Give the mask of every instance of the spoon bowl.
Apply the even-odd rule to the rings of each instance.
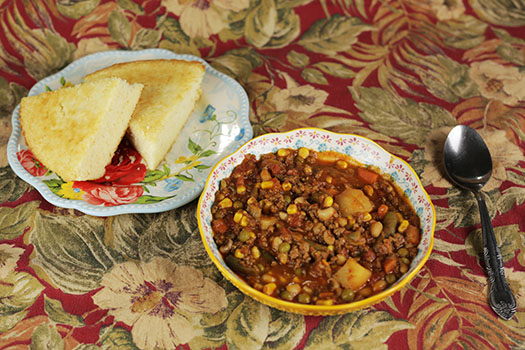
[[[449,132],[443,150],[443,162],[447,174],[457,186],[472,191],[477,201],[480,212],[484,249],[484,258],[490,285],[489,296],[489,302],[495,313],[505,320],[512,318],[516,311],[517,307],[515,298],[507,283],[504,273],[504,268],[500,250],[496,240],[488,211],[481,190],[491,177],[492,171],[492,159],[488,148],[480,135],[472,128],[462,125],[458,125]]]
[[[490,153],[485,143],[479,134],[473,129],[467,126],[459,125],[451,130],[447,138],[444,148],[444,163],[447,174],[454,182],[457,186],[473,191],[480,191],[490,178],[492,173],[492,161]]]

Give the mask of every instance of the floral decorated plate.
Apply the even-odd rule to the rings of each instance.
[[[116,63],[150,59],[169,59],[198,60],[205,65],[205,74],[202,85],[202,96],[185,126],[168,154],[156,170],[147,170],[139,154],[124,140],[119,147],[112,163],[107,167],[105,176],[99,181],[65,182],[58,176],[47,169],[35,158],[27,147],[21,132],[19,117],[19,105],[14,111],[12,117],[13,130],[8,143],[8,160],[15,173],[38,190],[47,201],[59,207],[73,208],[90,215],[101,216],[108,216],[126,213],[149,213],[165,211],[182,206],[199,196],[211,169],[220,159],[233,152],[252,137],[253,131],[249,121],[249,109],[247,95],[241,86],[233,79],[217,71],[200,58],[188,55],[179,55],[167,50],[159,49],[150,49],[139,51],[107,51],[86,56],[72,63],[59,72],[38,82],[29,92],[29,96],[36,95],[48,90],[55,90],[68,83],[75,84],[81,82],[85,75]]]

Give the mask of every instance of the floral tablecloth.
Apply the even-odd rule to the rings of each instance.
[[[34,0],[0,0],[0,148],[0,349],[265,349],[525,349],[525,2],[496,0],[165,0]],[[251,121],[255,135],[307,126],[366,136],[410,163],[420,177],[435,206],[437,217],[434,249],[426,265],[408,285],[388,299],[369,308],[338,316],[311,317],[277,311],[246,297],[221,276],[203,249],[196,222],[196,201],[174,210],[155,214],[129,214],[100,218],[53,206],[12,171],[6,159],[6,146],[11,130],[11,113],[24,95],[38,81],[86,54],[107,50],[138,50],[155,47],[199,56],[240,83],[249,95]],[[497,238],[501,247],[507,278],[519,304],[516,315],[509,321],[499,320],[487,304],[487,280],[481,256],[482,246],[478,208],[472,194],[456,189],[444,176],[440,154],[448,131],[458,123],[472,126],[484,137],[494,158],[493,177],[484,189]]]

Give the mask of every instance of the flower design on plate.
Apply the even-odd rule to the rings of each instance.
[[[24,149],[17,153],[17,157],[24,169],[34,176],[43,176],[47,173],[48,169],[39,161],[29,149]]]
[[[100,184],[89,182],[74,182],[73,187],[84,192],[81,198],[88,203],[94,205],[113,206],[118,205],[135,203],[143,194],[144,190],[142,186],[135,186],[131,185],[127,186],[116,186]]]
[[[117,265],[103,277],[101,284],[104,287],[93,296],[94,302],[100,307],[108,310],[109,314],[115,316],[115,321],[122,322],[132,326],[132,332],[133,340],[137,346],[143,349],[152,349],[161,348],[172,349],[189,341],[194,337],[199,335],[203,331],[193,327],[204,313],[215,313],[227,306],[225,291],[213,281],[203,276],[202,272],[191,267],[178,265],[167,259],[158,257],[149,262],[137,262],[128,261]]]

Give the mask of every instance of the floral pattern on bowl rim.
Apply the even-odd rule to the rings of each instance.
[[[391,154],[373,141],[361,136],[350,134],[340,134],[316,128],[304,128],[281,133],[265,134],[250,140],[235,152],[217,163],[209,176],[199,200],[197,217],[200,231],[206,250],[215,264],[227,279],[242,291],[257,300],[268,305],[285,311],[311,315],[328,315],[339,314],[369,306],[384,299],[400,289],[414,277],[426,262],[432,250],[436,218],[434,206],[414,170],[404,160]],[[373,296],[353,303],[330,306],[306,305],[290,302],[268,296],[250,287],[226,265],[214,241],[211,226],[211,209],[220,181],[230,175],[234,167],[241,163],[246,154],[253,154],[257,157],[263,154],[276,152],[280,148],[296,148],[305,147],[318,151],[335,151],[348,155],[362,165],[377,167],[385,176],[390,176],[407,197],[421,220],[422,233],[418,253],[414,259],[408,272],[399,280],[389,288]]]
[[[106,167],[106,176],[119,178],[114,182],[99,184],[90,181],[79,183],[62,181],[58,176],[49,171],[43,171],[42,166],[29,151],[21,132],[18,105],[12,115],[13,130],[8,143],[8,160],[14,172],[21,178],[36,188],[47,201],[59,207],[73,208],[90,215],[107,216],[129,213],[152,213],[170,210],[186,204],[199,196],[211,169],[220,159],[234,151],[253,137],[253,130],[249,121],[249,105],[246,93],[239,83],[230,77],[216,70],[201,58],[190,55],[180,55],[164,49],[148,49],[139,51],[105,51],[83,57],[73,62],[59,72],[40,81],[31,88],[27,96],[37,95],[45,91],[57,89],[69,83],[74,84],[81,82],[83,76],[116,63],[150,59],[174,59],[198,61],[205,65],[205,73],[202,84],[202,95],[193,112],[170,151],[156,170],[152,171],[146,170],[132,149],[125,145],[118,150],[127,158],[127,163],[117,162],[109,175]],[[117,183],[123,179],[125,183]]]

